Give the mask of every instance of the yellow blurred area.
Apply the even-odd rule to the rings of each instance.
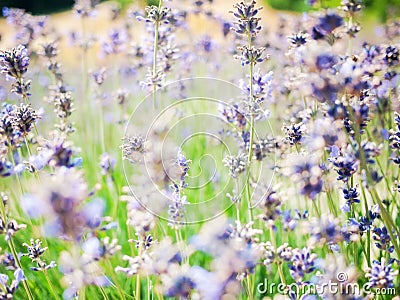
[[[121,28],[123,25],[123,17],[116,20],[111,20],[110,2],[105,2],[97,6],[97,16],[93,18],[88,18],[83,21],[72,11],[68,11],[51,15],[49,21],[49,27],[54,29],[60,37],[60,54],[64,63],[73,63],[80,58],[70,54],[71,52],[66,50],[69,46],[69,37],[72,32],[80,33],[84,31],[86,36],[96,36],[101,38],[106,37],[111,28]],[[203,15],[196,15],[190,14],[188,18],[189,30],[195,34],[207,34],[215,38],[222,38],[221,29],[217,23],[212,21]],[[258,0],[259,5],[265,6],[261,12],[262,22],[269,30],[273,30],[277,28],[279,17],[278,13],[265,5],[264,1]],[[9,48],[15,46],[14,35],[14,31],[10,25],[6,23],[6,19],[0,19],[0,35],[3,37],[0,43],[1,49]],[[234,19],[229,12],[237,1],[233,0],[214,0],[212,7],[216,15],[228,20]],[[141,36],[145,33],[144,28],[140,22],[133,21],[131,31],[133,37],[135,41],[139,41]],[[193,1],[181,1],[177,0],[167,4],[182,9],[189,8]],[[95,43],[95,47],[90,50],[89,57],[94,59],[99,47],[99,43]],[[34,42],[33,47],[39,47],[43,40],[38,39]]]

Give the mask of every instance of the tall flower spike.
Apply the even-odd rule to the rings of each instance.
[[[342,8],[345,12],[348,12],[352,14],[361,10],[363,6],[363,0],[341,0]]]
[[[290,273],[292,277],[297,283],[302,282],[306,274],[312,273],[316,268],[316,263],[317,255],[312,253],[310,249],[306,248],[301,249],[303,250],[297,249],[293,249],[293,255],[289,264]]]
[[[74,9],[75,13],[83,18],[85,18],[93,16],[96,14],[95,8],[97,4],[100,1],[94,0],[76,0],[75,2]]]
[[[252,46],[250,47],[246,45],[246,46],[241,47],[237,48],[240,50],[241,54],[240,56],[236,56],[235,58],[240,59],[242,63],[243,66],[246,65],[250,64],[255,65],[264,61],[269,59],[269,54],[264,56],[263,54],[265,50],[266,49],[262,47],[260,48],[256,48]]]
[[[20,79],[27,71],[30,60],[28,54],[28,49],[23,45],[19,45],[12,50],[0,51],[0,72],[16,79]]]
[[[262,9],[262,7],[258,8],[255,7],[257,1],[253,1],[249,3],[241,2],[234,5],[235,11],[231,11],[236,19],[236,22],[234,22],[234,27],[231,28],[238,34],[242,34],[254,36],[263,28],[259,24],[260,18],[256,18],[257,13]]]
[[[288,39],[293,47],[299,47],[306,44],[308,40],[308,34],[301,32],[300,32],[288,37]]]
[[[32,267],[31,270],[36,271],[43,271],[56,267],[56,263],[52,260],[50,264],[48,264],[41,259],[41,257],[48,248],[49,247],[46,247],[42,248],[41,244],[43,243],[38,239],[35,240],[33,239],[30,240],[30,245],[26,243],[22,244],[27,248],[28,252],[27,253],[23,253],[22,256],[28,256],[31,260],[32,262],[36,262],[37,266],[36,267]]]
[[[39,118],[38,114],[32,108],[30,104],[21,104],[18,106],[14,106],[12,123],[16,130],[23,136],[25,136],[33,129],[35,121]]]
[[[145,9],[147,15],[146,17],[138,16],[137,17],[138,21],[143,21],[155,24],[157,23],[159,24],[161,23],[168,24],[171,16],[171,9],[166,7],[151,6],[147,6]]]
[[[227,155],[223,160],[224,165],[229,169],[230,174],[233,178],[237,178],[238,177],[240,173],[244,172],[248,164],[248,158],[246,154],[242,153],[236,156]]]
[[[393,287],[395,278],[398,272],[393,269],[392,262],[390,261],[386,263],[385,257],[380,260],[382,261],[374,260],[372,264],[372,267],[367,269],[365,277],[369,279],[369,287],[381,289]]]
[[[27,48],[23,45],[18,45],[17,47],[12,49],[13,50],[0,51],[0,73],[6,74],[6,76],[11,77],[15,80],[11,86],[13,92],[25,98],[30,95],[28,91],[29,91],[31,82],[30,80],[24,81],[23,75],[27,72],[28,68],[30,62]]]
[[[8,276],[4,274],[0,274],[0,299],[13,299],[14,295],[16,292],[20,282],[26,279],[24,275],[24,273],[22,269],[19,268],[14,271],[14,278],[9,286],[8,283],[9,278]]]

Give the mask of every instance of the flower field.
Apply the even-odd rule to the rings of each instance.
[[[400,74],[400,21],[390,18],[385,25],[372,22],[365,13],[363,0],[344,0],[335,8],[321,0],[306,1],[310,9],[305,13],[277,13],[260,1],[167,0],[148,6],[137,0],[123,10],[117,3],[76,0],[72,10],[57,16],[36,16],[18,8],[2,7],[4,19],[0,20],[0,241],[0,299],[209,299],[400,299],[400,181]]]

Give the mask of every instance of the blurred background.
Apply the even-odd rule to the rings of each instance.
[[[74,0],[51,0],[53,1],[45,0],[0,0],[0,7],[12,7],[23,8],[33,14],[48,14],[62,11],[70,9],[73,6]],[[398,17],[400,14],[400,0],[364,0],[367,14],[375,17],[382,22],[389,18]],[[262,0],[271,7],[278,10],[295,11],[300,12],[312,9],[307,3],[307,0]],[[329,6],[336,6],[340,4],[340,0],[324,0],[324,5]],[[135,0],[117,0],[123,8],[127,6]],[[158,0],[140,0],[144,5],[149,4],[157,4]],[[227,0],[225,1],[234,3],[237,1],[231,0]]]

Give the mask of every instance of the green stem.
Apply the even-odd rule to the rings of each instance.
[[[248,212],[249,222],[252,222],[253,220],[253,214],[251,200],[251,195],[250,178],[250,172],[248,172],[248,176],[246,185],[247,197],[247,206]]]
[[[59,295],[58,297],[57,294],[55,292],[50,280],[47,274],[46,270],[44,270],[43,273],[48,284],[50,288],[52,294],[55,300],[56,299],[60,299]]]
[[[240,206],[241,200],[237,199],[235,199],[235,196],[238,195],[239,195],[239,189],[238,178],[235,178],[234,180],[235,184],[235,188],[236,190],[233,196],[234,198],[235,203],[236,211],[236,217],[239,222],[240,220]],[[236,192],[236,195],[235,194]]]
[[[85,297],[86,292],[85,287],[83,287],[79,290],[78,295],[78,299],[81,300],[85,300],[86,296]]]
[[[397,242],[397,239],[393,231],[395,231],[398,237],[400,234],[399,230],[394,223],[383,204],[378,194],[375,189],[373,189],[370,191],[374,201],[375,202],[377,203],[380,209],[383,221],[388,230],[389,235],[394,246],[396,252],[398,256],[399,259],[400,257],[400,248]]]
[[[141,285],[140,276],[138,273],[136,276],[136,283],[135,298],[138,300],[140,300],[141,299],[140,290]],[[142,253],[142,248],[141,243],[142,245],[141,241],[139,241],[138,252],[138,256],[140,257]],[[139,239],[142,237],[138,236],[138,240]]]
[[[157,56],[158,50],[159,30],[159,25],[160,25],[159,21],[155,21],[154,36],[153,55],[153,67],[152,72],[153,80],[156,76],[157,68]],[[156,93],[157,87],[155,83],[153,83],[153,109],[157,109],[157,98]],[[162,0],[160,0],[158,8],[158,9],[160,13],[161,9],[162,5],[163,5]]]
[[[249,295],[248,299],[252,300],[254,299],[253,295],[253,291],[252,288],[253,284],[251,278],[251,274],[248,274],[247,277],[246,283],[247,281],[248,297]]]
[[[332,198],[332,196],[330,192],[331,191],[327,191],[327,197],[329,206],[330,208],[331,212],[331,214],[332,212],[337,219],[338,215],[337,209]]]
[[[20,268],[22,271],[22,266],[19,259],[13,243],[11,237],[10,238],[8,241],[9,246],[15,261],[19,269]],[[23,280],[22,283],[27,295],[29,300],[33,300],[34,299],[31,292],[29,287],[25,280]]]
[[[251,223],[253,220],[253,216],[251,200],[251,189],[250,185],[251,171],[251,167],[253,151],[254,135],[254,115],[252,111],[250,111],[250,136],[248,154],[248,164],[247,181],[246,185],[247,195],[247,200],[249,220]],[[254,103],[253,90],[253,83],[254,63],[251,61],[249,69],[249,94],[250,108],[252,109]],[[252,46],[252,38],[250,33],[248,36],[248,42],[250,49]]]
[[[125,300],[126,298],[124,294],[121,289],[121,287],[118,282],[114,272],[113,271],[114,269],[109,259],[106,260],[106,261],[108,269],[109,269],[110,275],[119,294],[120,298],[121,299]]]
[[[370,193],[374,202],[377,203],[380,209],[383,221],[388,230],[389,235],[394,246],[396,253],[400,259],[400,248],[397,242],[397,240],[393,231],[397,232],[397,236],[400,236],[400,230],[396,227],[381,200],[375,188],[371,186],[375,183],[374,182],[367,166],[364,153],[361,144],[361,137],[360,133],[359,126],[355,126],[355,131],[356,141],[358,145],[360,161],[361,162],[360,171],[365,170],[367,178],[368,187],[372,187],[369,190]]]
[[[154,41],[153,60],[153,71],[152,69],[153,81],[156,76],[157,68],[157,62],[158,42],[158,38],[159,22],[156,22],[155,24],[154,37]],[[157,86],[154,82],[153,84],[153,109],[156,109],[157,105],[157,98],[156,94]]]
[[[100,121],[100,131],[99,129],[102,150],[103,154],[106,150],[105,143],[105,131],[104,120],[103,103],[102,98],[99,94],[98,98],[99,104],[98,102],[100,118],[99,123]]]
[[[138,273],[136,276],[136,286],[135,299],[139,300],[141,299],[140,296],[140,276]]]
[[[282,268],[282,264],[281,262],[277,262],[278,274],[279,272],[280,279],[282,284],[286,285],[286,283],[284,275]],[[270,231],[270,237],[272,245],[276,251],[277,248],[277,245],[275,235],[273,231],[273,229],[271,226]]]
[[[28,97],[25,93],[23,96],[23,97],[25,104],[28,104],[26,105],[30,104]],[[36,136],[37,139],[39,136],[39,134],[35,123],[33,123],[33,126]]]
[[[367,254],[366,252],[367,258],[367,263],[368,267],[371,267],[371,244],[370,231],[367,231]]]
[[[366,256],[367,262],[369,267],[371,267],[371,254],[370,235],[370,231],[367,231],[367,258]],[[365,215],[368,215],[368,205],[365,190],[363,186],[364,185],[361,185],[361,189],[363,200],[364,205],[365,209]]]
[[[315,200],[310,201],[312,202],[313,206],[313,207],[315,210],[319,218],[321,218],[321,214],[318,208]]]
[[[14,158],[14,154],[11,146],[9,144],[9,150],[11,158],[11,162],[12,161],[14,168],[16,165],[16,163]],[[21,194],[22,195],[24,195],[24,190],[18,174],[15,174],[16,177],[20,188]]]
[[[105,292],[104,288],[101,286],[99,286],[99,288],[103,297],[103,299],[107,299],[108,300],[109,299],[106,293]]]

